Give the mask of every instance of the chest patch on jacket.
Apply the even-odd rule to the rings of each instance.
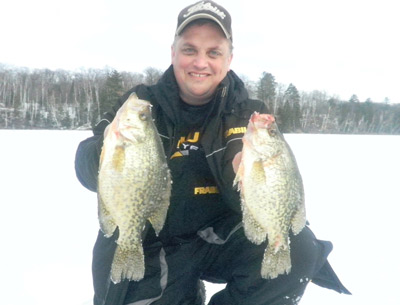
[[[180,137],[174,149],[174,151],[170,158],[170,166],[172,171],[172,175],[178,175],[179,179],[173,186],[173,190],[179,190],[178,192],[182,194],[185,193],[189,196],[210,195],[219,194],[219,191],[217,187],[208,165],[203,148],[200,142],[201,136],[201,131],[191,131],[186,135]]]
[[[169,159],[173,159],[179,157],[189,156],[191,152],[197,151],[199,150],[199,146],[200,132],[196,131],[197,132],[192,132],[188,134],[190,135],[180,137],[180,138],[175,149],[176,150]]]

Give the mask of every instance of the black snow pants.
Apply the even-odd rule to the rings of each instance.
[[[175,239],[170,241],[168,245],[158,242],[145,246],[145,257],[146,271],[144,279],[138,282],[127,282],[112,286],[120,286],[119,294],[115,299],[120,301],[105,301],[105,305],[148,305],[196,305],[205,304],[204,287],[200,279],[216,283],[227,283],[226,288],[212,296],[209,305],[293,305],[298,303],[302,296],[308,283],[311,281],[321,286],[335,290],[341,293],[349,293],[341,283],[328,262],[327,257],[332,249],[332,244],[327,241],[317,240],[311,230],[306,226],[298,236],[291,236],[291,250],[292,268],[289,274],[281,275],[272,280],[266,280],[260,277],[260,269],[266,243],[258,246],[248,241],[243,232],[243,228],[239,228],[225,241],[215,239],[210,232],[203,232],[202,237],[190,239]]]

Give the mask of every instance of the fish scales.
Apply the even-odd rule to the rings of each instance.
[[[141,236],[147,220],[149,220],[157,235],[162,230],[169,205],[171,186],[171,179],[162,144],[156,128],[152,120],[149,102],[137,98],[136,94],[132,94],[117,113],[118,118],[111,123],[105,137],[100,160],[98,183],[98,206],[100,227],[106,237],[111,237],[118,226],[119,233],[111,270],[111,279],[115,284],[125,279],[138,281],[144,277],[145,268]]]
[[[303,183],[295,158],[290,148],[279,131],[272,115],[255,113],[251,117],[245,134],[243,138],[243,148],[240,161],[235,160],[234,167],[238,168],[234,183],[240,191],[244,230],[247,238],[256,245],[268,240],[261,268],[261,274],[263,278],[276,278],[279,274],[289,273],[291,269],[290,246],[289,233],[291,229],[294,234],[298,234],[303,228],[306,222]]]

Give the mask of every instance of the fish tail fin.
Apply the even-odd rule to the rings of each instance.
[[[266,251],[265,249],[264,257],[262,263],[261,270],[261,274],[262,278],[267,279],[273,279],[284,273],[288,274],[291,269],[291,264],[290,251],[289,246],[285,247],[281,247],[277,252],[273,246],[273,245],[268,244]]]
[[[118,245],[115,252],[113,261],[111,269],[111,280],[116,284],[120,282],[125,279],[137,281],[143,279],[145,270],[144,261],[143,249],[141,245],[137,245],[136,247],[132,248],[128,248],[122,247]]]

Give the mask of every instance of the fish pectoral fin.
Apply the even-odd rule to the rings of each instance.
[[[119,145],[115,147],[114,153],[112,159],[112,166],[116,171],[121,172],[122,172],[123,169],[125,164],[125,147],[121,145]]]

